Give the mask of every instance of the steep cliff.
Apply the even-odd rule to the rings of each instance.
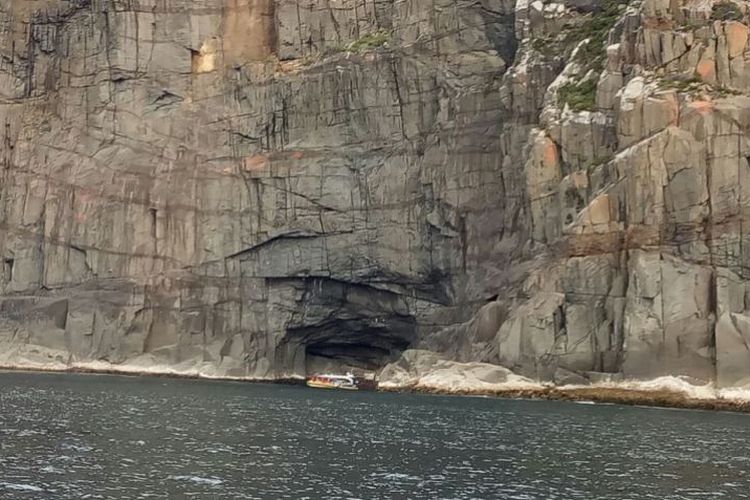
[[[561,52],[567,63],[547,89],[537,126],[529,132],[522,160],[532,244],[539,258],[521,287],[484,308],[473,322],[457,330],[442,346],[458,346],[457,355],[472,357],[478,348],[493,360],[539,378],[567,378],[572,370],[599,381],[606,372],[639,379],[678,374],[731,386],[750,383],[750,359],[746,285],[747,253],[743,223],[748,217],[748,128],[750,124],[749,71],[743,65],[748,55],[747,3],[675,2],[648,0],[640,4],[621,5],[609,2],[565,6],[536,3],[516,6],[518,32],[525,42],[507,76],[510,82],[527,82]],[[594,9],[594,14],[568,21],[570,7]],[[485,348],[481,342],[483,332],[491,332]],[[461,344],[458,339],[473,338],[473,344]]]
[[[574,372],[594,379],[617,373],[638,379],[673,373],[737,386],[750,380],[750,323],[742,226],[748,199],[749,56],[746,3],[574,0],[559,3],[489,0],[162,0],[0,0],[0,118],[2,125],[0,364],[16,366],[109,366],[249,377],[296,377],[330,364],[376,369],[410,346],[437,351],[457,360],[497,363],[534,378],[561,380]]]

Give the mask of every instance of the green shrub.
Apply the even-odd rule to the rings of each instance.
[[[596,101],[597,79],[585,76],[593,72],[597,77],[604,69],[606,58],[606,44],[609,34],[627,7],[627,2],[622,0],[603,0],[599,10],[588,14],[576,22],[567,25],[562,33],[562,46],[567,47],[579,46],[574,60],[580,65],[578,76],[581,80],[577,82],[568,82],[558,90],[558,101],[562,108],[566,103],[573,112],[596,111]]]
[[[560,103],[568,105],[574,112],[587,111],[594,111],[596,108],[596,96],[597,82],[592,79],[588,79],[581,82],[569,82],[558,89],[558,98]]]
[[[390,33],[384,30],[379,30],[379,31],[367,34],[352,42],[345,48],[349,51],[359,53],[367,52],[386,45],[390,40]]]
[[[718,21],[741,21],[744,17],[741,11],[737,5],[730,1],[716,3],[712,9],[711,20]]]
[[[627,4],[617,0],[605,0],[602,4],[601,11],[588,14],[584,21],[565,27],[564,43],[568,46],[574,45],[588,38],[587,43],[580,47],[576,58],[584,67],[583,73],[593,69],[598,72],[603,70],[606,57],[605,46],[610,30],[615,26]]]

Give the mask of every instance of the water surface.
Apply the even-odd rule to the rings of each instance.
[[[14,373],[0,373],[0,499],[206,498],[210,499],[293,498],[483,498],[506,499],[750,499],[750,415],[552,402],[323,391],[298,387],[168,379]]]

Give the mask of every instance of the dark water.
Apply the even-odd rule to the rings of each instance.
[[[745,415],[562,403],[321,391],[297,387],[180,380],[0,373],[0,498],[93,498],[196,498],[219,499],[264,498],[438,498],[551,499],[653,499],[750,498],[750,416]]]

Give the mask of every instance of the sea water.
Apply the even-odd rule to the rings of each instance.
[[[18,373],[0,373],[0,499],[126,499],[144,498],[268,499],[481,498],[504,499],[750,499],[750,415],[570,403],[317,390],[290,386],[156,378]]]

